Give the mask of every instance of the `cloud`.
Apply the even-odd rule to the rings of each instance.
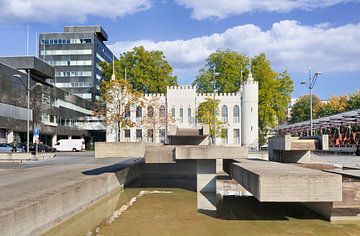
[[[151,0],[63,0],[59,1],[31,0],[0,0],[0,23],[27,22],[41,22],[41,23],[61,21],[75,22],[80,23],[85,21],[89,15],[111,18],[124,17],[122,16],[133,14],[137,12],[149,9],[151,6]]]
[[[183,6],[192,10],[192,18],[199,20],[202,20],[208,18],[215,18],[222,19],[232,15],[240,15],[245,13],[254,11],[277,12],[287,12],[292,10],[297,9],[311,10],[315,8],[319,8],[331,6],[339,3],[352,1],[350,0],[295,0],[297,1],[289,0],[235,0],[231,1],[227,0],[175,0],[179,5]]]
[[[315,69],[326,72],[333,71],[360,71],[360,24],[349,24],[337,27],[332,27],[328,24],[322,24],[313,26],[301,25],[298,21],[285,20],[273,24],[271,28],[267,31],[263,31],[257,26],[250,24],[236,26],[228,29],[224,32],[185,40],[163,41],[155,42],[150,40],[128,41],[121,41],[108,46],[118,55],[123,52],[129,50],[135,46],[143,45],[147,50],[160,50],[164,51],[168,61],[173,65],[175,74],[182,78],[194,78],[197,74],[200,67],[204,65],[207,57],[219,48],[223,50],[230,49],[252,56],[257,55],[262,52],[266,54],[275,69],[279,71],[287,70],[291,73],[304,72],[311,66]]]

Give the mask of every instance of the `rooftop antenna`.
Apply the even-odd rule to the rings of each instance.
[[[37,43],[38,39],[38,32],[36,32],[35,37],[35,56],[39,57],[38,54],[38,47],[37,49],[38,45]]]
[[[27,34],[26,49],[26,54],[28,57],[29,53],[29,25],[27,25]]]

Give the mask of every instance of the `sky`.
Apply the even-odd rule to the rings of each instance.
[[[29,55],[36,55],[37,43],[36,37],[39,33],[54,32],[62,32],[65,25],[101,25],[109,35],[109,39],[106,43],[117,56],[135,46],[143,45],[147,50],[162,50],[174,70],[173,74],[177,76],[179,84],[190,84],[198,74],[199,69],[206,64],[205,59],[218,49],[230,49],[251,56],[264,52],[271,63],[273,69],[278,72],[287,70],[294,81],[294,98],[308,93],[307,88],[299,83],[309,78],[309,67],[313,72],[322,71],[312,92],[324,99],[336,95],[348,94],[360,88],[360,0],[187,0],[69,0],[55,1],[33,0],[0,0],[0,56],[19,55],[26,55],[27,51],[26,34],[29,25]]]

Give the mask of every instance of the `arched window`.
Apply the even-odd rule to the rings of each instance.
[[[174,120],[175,118],[175,114],[176,116],[175,111],[175,107],[172,107],[171,111],[171,115]]]
[[[191,124],[192,122],[192,116],[191,109],[189,106],[188,111],[188,116],[187,120],[188,118],[188,123]]]
[[[125,107],[125,118],[130,118],[130,106],[128,103]]]
[[[141,106],[137,106],[136,109],[136,119],[138,119],[138,120],[142,118],[142,110]]]
[[[228,109],[226,105],[223,105],[221,109],[221,121],[225,123],[228,122]]]
[[[233,109],[233,122],[235,123],[239,123],[240,121],[240,110],[238,105],[235,105]]]
[[[148,117],[153,117],[154,115],[154,110],[152,106],[148,106],[147,111],[148,109]]]
[[[165,118],[165,108],[162,104],[159,109],[159,116],[163,118],[164,116]]]
[[[179,111],[179,114],[180,118],[179,116],[180,119],[180,123],[183,123],[184,119],[183,118],[183,108],[181,107]]]

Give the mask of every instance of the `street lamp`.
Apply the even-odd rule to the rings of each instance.
[[[14,74],[13,77],[18,78],[21,83],[23,87],[27,90],[27,152],[29,152],[29,148],[30,132],[30,91],[32,91],[35,87],[39,86],[43,86],[42,85],[41,83],[37,83],[32,86],[30,86],[30,81],[31,79],[30,74],[30,70],[28,70],[27,77],[27,85],[21,80],[22,76],[19,74]]]
[[[317,72],[313,75],[311,75],[311,69],[309,69],[309,76],[308,81],[302,81],[301,84],[306,86],[309,90],[310,100],[310,135],[313,136],[313,119],[312,102],[312,90],[315,84],[318,77],[318,76],[322,74],[322,72]]]
[[[221,74],[217,72],[216,71],[216,67],[214,67],[213,72],[213,96],[214,106],[213,111],[214,121],[213,128],[214,132],[213,137],[213,144],[216,145],[216,100],[215,96],[216,90],[216,76],[218,76]]]

